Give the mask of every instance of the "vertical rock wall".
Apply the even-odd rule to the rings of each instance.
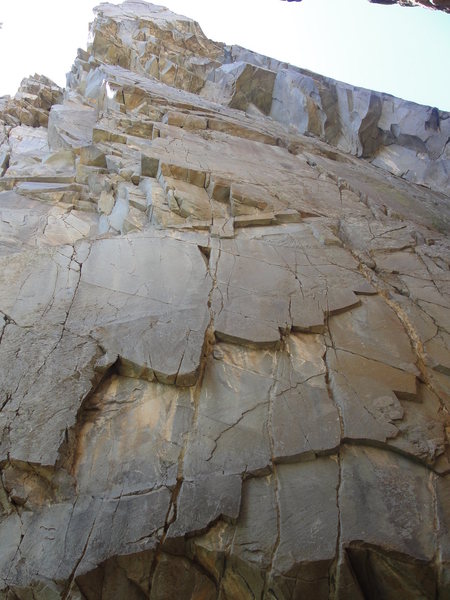
[[[0,176],[0,597],[10,600],[34,598],[94,599],[283,599],[444,598],[450,593],[448,412],[450,368],[448,142],[448,114],[319,77],[248,51],[208,41],[196,23],[158,6],[130,0],[119,6],[98,6],[88,50],[79,52],[64,92],[42,76],[24,82],[16,98],[1,100]]]

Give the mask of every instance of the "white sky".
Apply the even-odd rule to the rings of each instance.
[[[237,44],[348,83],[386,92],[414,101],[450,111],[450,15],[419,8],[405,8],[370,4],[367,0],[304,0],[300,3],[277,0],[166,0],[160,2],[174,11],[198,20],[207,37],[230,44]],[[36,72],[46,75],[61,85],[65,86],[65,73],[69,71],[78,47],[86,48],[88,24],[93,19],[92,8],[100,2],[93,0],[0,0],[0,22],[4,22],[0,34],[0,94],[14,94],[22,78]]]

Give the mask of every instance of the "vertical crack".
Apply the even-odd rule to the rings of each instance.
[[[385,283],[376,276],[376,274],[365,265],[359,261],[355,254],[354,259],[358,260],[359,270],[364,277],[376,288],[380,296],[393,311],[402,325],[405,332],[409,339],[413,351],[416,357],[416,365],[420,372],[420,378],[435,395],[438,399],[443,413],[448,414],[448,410],[443,400],[439,391],[435,386],[433,380],[428,371],[426,354],[421,340],[419,335],[407,314],[400,304],[393,299],[390,292]]]
[[[274,595],[274,591],[270,589],[273,577],[274,563],[281,540],[281,523],[280,500],[280,484],[278,476],[277,467],[275,460],[275,444],[273,430],[273,414],[274,400],[276,396],[276,388],[278,381],[279,357],[281,350],[276,350],[274,357],[274,361],[272,373],[272,380],[273,382],[269,391],[269,406],[267,426],[271,456],[271,461],[272,477],[274,489],[277,527],[277,536],[273,547],[269,566],[266,570],[264,577],[264,584],[261,599],[266,598],[271,590]]]
[[[208,259],[207,270],[212,280],[211,288],[208,295],[208,299],[207,303],[210,314],[209,322],[205,332],[205,338],[202,351],[202,355],[198,379],[194,387],[190,388],[191,400],[191,405],[193,408],[193,413],[189,429],[184,435],[183,445],[178,458],[178,462],[176,483],[173,489],[166,514],[163,530],[158,542],[149,572],[148,594],[150,598],[154,575],[160,560],[164,545],[168,535],[170,526],[177,521],[178,503],[178,499],[184,480],[184,461],[189,442],[190,433],[196,430],[198,421],[199,403],[203,379],[206,368],[207,359],[211,352],[214,344],[214,322],[215,314],[212,307],[213,295],[217,285],[217,273],[221,250],[219,248],[213,271],[211,268],[212,253],[200,248],[203,256]]]
[[[173,488],[165,518],[165,521],[162,534],[158,542],[149,571],[148,596],[150,599],[154,575],[160,560],[164,544],[166,540],[170,526],[177,520],[177,503],[179,495],[183,482],[183,478],[177,475],[177,479],[175,487]],[[180,460],[179,462],[179,469],[180,467]]]
[[[340,443],[345,437],[345,424],[343,414],[343,408],[338,400],[333,393],[331,377],[331,369],[329,363],[329,352],[334,351],[335,353],[335,348],[333,340],[329,328],[328,329],[331,345],[331,347],[326,345],[326,349],[322,358],[326,370],[325,373],[325,380],[328,396],[331,401],[336,408],[338,414],[340,429]]]
[[[436,587],[434,596],[437,600],[440,596],[439,591],[443,588],[442,575],[443,577],[442,568],[442,556],[439,532],[440,528],[440,523],[438,507],[437,490],[438,475],[430,471],[429,476],[429,488],[432,496],[433,516],[433,526],[435,541],[435,551],[433,557],[433,563],[435,571],[435,577]]]
[[[359,273],[367,280],[370,285],[374,287],[379,295],[393,311],[399,320],[409,340],[413,352],[416,358],[416,365],[420,373],[420,378],[431,391],[435,394],[439,401],[441,411],[448,416],[448,410],[444,402],[441,397],[442,395],[436,387],[432,377],[427,366],[427,358],[420,335],[417,331],[410,319],[408,314],[398,302],[393,299],[388,283],[371,268],[362,262],[361,257],[348,243],[348,239],[341,239],[345,249],[349,251],[352,256],[357,263]],[[423,263],[429,272],[428,268],[421,256],[415,250],[415,254],[421,258]],[[434,286],[435,284],[432,278],[430,272],[430,277]]]
[[[0,312],[0,316],[3,320],[3,324],[1,325],[0,338],[0,344],[1,344],[3,336],[5,332],[8,325],[12,324],[17,326],[17,324],[12,317],[1,311]]]
[[[61,600],[68,600],[71,596],[71,592],[73,584],[75,580],[77,570],[87,551],[89,544],[96,522],[99,512],[98,512],[94,519],[81,554],[74,567],[71,574],[68,579],[66,586],[61,595]]]
[[[81,280],[82,272],[82,263],[75,261],[76,251],[74,246],[68,268],[69,272],[73,263],[78,264],[79,268],[77,282],[74,289],[69,306],[68,306],[64,320],[61,325],[61,332],[58,339],[40,366],[36,371],[35,376],[33,381],[29,386],[34,385],[39,375],[46,365],[49,359],[57,349],[62,340],[63,336],[66,331],[66,325],[73,305],[76,297]],[[89,254],[91,250],[91,246],[89,246]],[[89,255],[85,258],[87,259]]]
[[[329,600],[337,600],[338,596],[339,570],[342,558],[341,535],[341,526],[340,496],[342,480],[341,445],[339,448],[336,457],[338,468],[338,482],[336,488],[336,504],[338,520],[337,525],[337,533],[336,540],[335,557],[329,569],[329,577],[328,581],[329,591]],[[329,362],[329,352],[336,352],[335,345],[329,325],[329,312],[326,313],[326,326],[331,346],[327,346],[324,354],[322,358],[326,369],[325,375],[325,379],[328,396],[331,401],[336,408],[338,414],[340,427],[340,445],[345,437],[345,427],[342,409],[338,399],[333,392],[331,378],[330,374],[331,370]]]
[[[1,479],[1,483],[3,488],[7,494],[9,504],[13,509],[17,516],[20,522],[20,531],[21,531],[19,543],[12,559],[11,559],[5,579],[5,581],[8,581],[11,571],[16,564],[16,559],[21,553],[20,548],[25,536],[26,531],[24,528],[24,523],[22,517],[21,512],[18,506],[12,501],[8,492],[6,491],[3,480],[3,472],[2,470]],[[8,454],[8,463],[10,459]]]
[[[341,454],[340,449],[336,456],[336,458],[338,465],[338,482],[336,488],[336,504],[338,520],[337,525],[336,547],[335,552],[335,557],[329,569],[329,600],[337,600],[339,591],[339,569],[342,559],[342,550],[341,537],[342,527],[340,505],[340,499],[342,480],[342,473]]]

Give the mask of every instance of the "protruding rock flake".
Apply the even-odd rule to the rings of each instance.
[[[64,90],[42,75],[24,79],[15,98],[0,98],[0,598],[13,599],[285,600],[442,599],[450,595],[450,419],[450,200],[450,114],[377,92],[356,88],[249,51],[209,40],[195,21],[141,0],[128,0],[120,5],[103,3],[96,9],[87,50],[79,50]]]

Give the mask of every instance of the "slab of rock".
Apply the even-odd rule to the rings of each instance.
[[[194,245],[161,236],[146,235],[138,237],[99,240],[89,248],[78,287],[67,322],[67,327],[80,335],[94,337],[106,354],[101,367],[106,368],[119,360],[121,373],[132,376],[181,385],[192,384],[198,373],[205,334],[210,319],[207,302],[212,283],[199,249]]]
[[[129,598],[280,599],[445,598],[450,588],[449,546],[450,269],[447,113],[331,80],[242,48],[209,41],[195,21],[139,0],[121,3],[97,6],[88,50],[79,50],[64,92],[40,75],[24,81],[15,99],[0,99],[0,596],[6,598],[104,599]]]

